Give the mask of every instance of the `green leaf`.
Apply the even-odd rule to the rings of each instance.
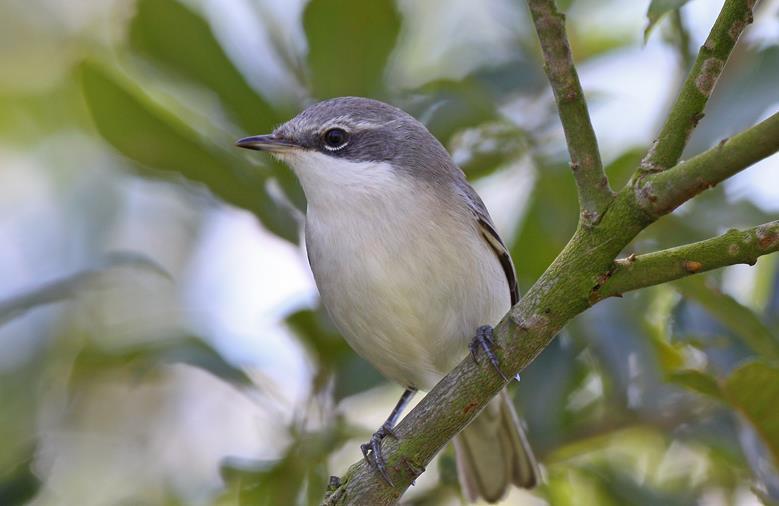
[[[336,330],[323,311],[302,310],[289,316],[286,321],[306,347],[315,357],[320,370],[315,386],[320,387],[325,385],[334,372],[335,381],[334,396],[336,401],[364,391],[385,381],[378,371],[351,349],[340,334]]]
[[[773,456],[775,465],[779,465],[779,408],[779,369],[776,365],[762,362],[750,362],[733,371],[725,383],[724,390],[726,396],[735,409],[739,411],[755,428]]]
[[[181,175],[191,181],[205,185],[217,196],[226,202],[253,212],[271,231],[293,242],[297,241],[297,225],[286,211],[281,210],[267,194],[264,175],[254,168],[246,167],[240,159],[207,144],[178,118],[145,96],[133,83],[93,62],[85,62],[79,67],[84,96],[98,132],[122,154],[140,164],[147,176]]]
[[[88,284],[107,271],[119,267],[141,268],[169,278],[171,277],[161,266],[149,258],[139,254],[130,252],[116,252],[109,255],[101,265],[92,269],[84,270],[63,278],[50,282],[26,292],[18,294],[0,302],[0,325],[27,312],[36,307],[61,301],[74,295]]]
[[[252,134],[268,133],[283,120],[270,104],[252,89],[244,77],[227,56],[215,37],[208,23],[199,15],[184,5],[174,0],[139,0],[137,12],[130,25],[130,44],[134,50],[164,68],[168,68],[216,93],[221,102],[245,133]],[[287,196],[298,209],[305,209],[305,200],[298,182],[290,170],[271,157],[263,157],[262,161],[267,165],[274,178],[279,182]],[[175,27],[175,36],[171,36],[171,27]]]
[[[153,372],[161,366],[167,364],[184,363],[204,370],[230,383],[241,385],[253,385],[253,382],[244,371],[228,362],[209,344],[200,338],[191,336],[150,342],[125,347],[115,350],[107,350],[92,346],[80,351],[73,364],[71,376],[71,385],[79,380],[90,381],[95,375],[95,371],[125,368],[129,368],[139,375]]]
[[[243,76],[229,59],[215,37],[208,23],[199,15],[176,0],[140,0],[137,5],[137,12],[130,25],[130,45],[136,51],[164,67],[172,69],[185,77],[209,88],[217,94],[222,102],[244,130],[252,134],[267,133],[281,120],[270,105],[251,88]]]
[[[724,325],[756,352],[766,357],[779,358],[779,339],[752,310],[741,304],[730,296],[708,286],[701,277],[691,277],[673,283],[681,292],[681,293],[704,307],[712,317]]]
[[[647,11],[647,17],[648,23],[644,32],[644,40],[646,43],[651,31],[658,22],[663,16],[671,11],[678,9],[685,5],[690,0],[652,0]]]
[[[606,165],[604,169],[613,188],[621,188],[627,183],[631,176],[638,166],[646,151],[646,147],[633,147],[623,152],[615,159]]]
[[[486,122],[474,128],[467,129],[460,132],[453,137],[450,148],[461,168],[471,180],[486,176],[493,173],[500,168],[509,160],[516,160],[528,149],[527,142],[527,134],[516,126],[504,121]]]
[[[723,400],[723,395],[719,385],[714,377],[704,372],[691,369],[686,369],[673,372],[667,375],[666,379],[671,382],[685,387],[705,395],[719,400]]]
[[[347,426],[342,418],[338,418],[332,423],[315,432],[292,433],[294,440],[280,460],[272,461],[251,461],[229,458],[224,461],[219,471],[227,487],[227,492],[217,504],[230,504],[268,506],[301,504],[319,504],[326,488],[327,472],[327,459],[334,449],[341,447],[352,435],[354,428]],[[308,501],[302,501],[304,488],[309,492]]]
[[[394,0],[312,0],[306,7],[303,16],[303,24],[309,46],[308,61],[314,95],[319,99],[345,95],[372,96],[381,95],[383,76],[386,64],[400,31],[401,20]]]
[[[578,209],[575,185],[568,165],[561,163],[547,163],[542,160],[537,164],[538,179],[533,190],[525,219],[518,225],[519,229],[514,243],[511,247],[511,255],[515,259],[518,278],[523,290],[527,289],[547,268],[563,248],[575,230],[578,218]]]
[[[465,128],[473,127],[495,119],[497,115],[495,100],[486,86],[475,78],[469,77],[459,81],[444,79],[430,82],[414,91],[416,95],[422,94],[423,100],[417,100],[415,106],[411,112],[418,117],[426,117],[426,126],[436,137],[446,144],[454,133]]]
[[[33,470],[33,463],[35,456],[35,448],[32,448],[24,461],[18,463],[16,467],[8,472],[0,474],[0,504],[7,506],[14,506],[18,505],[29,504],[39,490],[42,484],[39,478]]]

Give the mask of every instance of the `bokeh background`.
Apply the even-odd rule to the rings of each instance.
[[[542,273],[576,227],[577,206],[560,127],[524,2],[516,0],[309,0],[2,0],[0,12],[0,505],[317,504],[330,474],[339,474],[360,457],[359,445],[379,426],[401,392],[348,349],[321,311],[301,241],[302,193],[290,172],[267,157],[233,148],[237,137],[268,132],[315,99],[350,94],[376,97],[404,108],[422,120],[449,149],[479,190],[512,252],[524,290]],[[571,323],[511,389],[545,470],[546,484],[532,493],[513,491],[505,505],[751,505],[779,501],[779,371],[771,361],[779,357],[779,258],[775,255],[759,262],[605,301]],[[648,1],[559,1],[568,16],[569,35],[612,183],[622,185],[646,149],[722,2],[695,0],[664,16],[646,37]],[[730,61],[685,156],[705,149],[779,109],[779,1],[764,0]],[[686,205],[642,234],[627,252],[645,252],[709,237],[732,227],[753,226],[779,216],[779,159],[775,155]],[[460,504],[452,454],[447,448],[403,499],[408,505]]]

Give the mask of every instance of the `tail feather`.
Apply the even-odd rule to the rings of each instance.
[[[532,488],[539,482],[538,467],[516,413],[506,391],[504,389],[454,440],[456,452],[459,481],[464,492],[470,500],[474,501],[480,497],[491,503],[496,502],[504,496],[511,484],[524,488]]]

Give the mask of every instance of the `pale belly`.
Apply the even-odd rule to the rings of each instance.
[[[307,217],[306,240],[311,266],[324,305],[347,342],[385,376],[405,386],[428,390],[468,353],[468,345],[478,326],[497,323],[510,306],[510,296],[505,275],[496,256],[470,221],[450,216],[422,219],[416,213],[405,216],[393,209],[391,223],[384,216],[372,220],[369,210],[362,208],[359,213],[351,213],[349,220],[318,214],[310,209]],[[388,210],[374,209],[377,214]]]

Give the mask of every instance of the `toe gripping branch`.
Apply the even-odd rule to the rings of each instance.
[[[396,439],[397,437],[393,429],[400,415],[405,407],[416,392],[416,388],[411,387],[407,387],[400,399],[382,426],[373,434],[368,442],[360,446],[364,458],[369,465],[379,472],[384,480],[392,487],[393,483],[388,474],[386,468],[386,463],[383,456],[381,448],[381,442],[385,437],[389,436]]]
[[[493,350],[495,346],[493,335],[493,328],[488,325],[482,325],[477,330],[476,335],[469,345],[471,355],[474,361],[479,365],[478,354],[479,350],[482,350],[494,368],[504,381],[509,382],[508,378],[503,372],[500,367],[499,361]]]

